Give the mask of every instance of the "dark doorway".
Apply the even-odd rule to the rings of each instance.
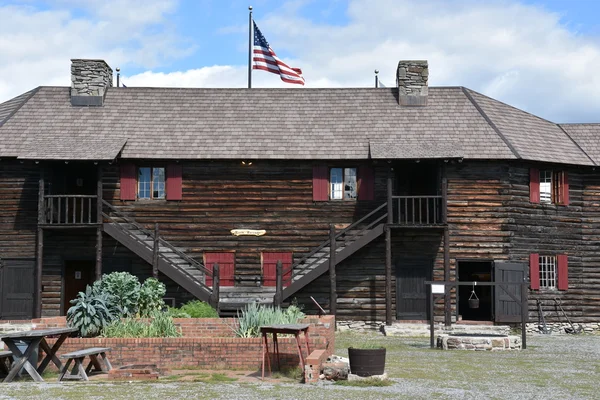
[[[28,259],[4,259],[0,261],[0,319],[13,320],[31,319],[33,316],[33,298],[35,281],[34,272],[35,261]]]
[[[428,298],[429,298],[425,281],[430,280],[433,268],[433,260],[425,258],[403,258],[396,261],[396,318],[399,320],[428,320]]]
[[[67,165],[57,164],[52,170],[52,176],[50,180],[49,194],[68,194],[89,195],[96,194],[97,181],[97,167],[90,163],[80,163],[74,162]]]
[[[76,298],[79,292],[85,292],[87,285],[93,283],[95,276],[95,261],[91,260],[77,260],[75,261],[65,261],[64,278],[63,303],[63,315],[66,315],[67,310],[71,307],[70,301]]]
[[[463,320],[480,321],[493,321],[493,286],[477,286],[473,287],[467,286],[459,286],[458,293],[458,313]],[[462,282],[467,281],[492,282],[493,261],[458,261],[458,280]],[[479,300],[479,308],[471,308],[468,301],[474,289],[475,295]]]

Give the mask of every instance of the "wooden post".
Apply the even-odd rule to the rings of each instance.
[[[336,269],[335,271],[336,263],[336,233],[334,224],[330,224],[330,254],[329,265],[330,287],[330,315],[336,315],[337,311],[337,302],[336,279]]]
[[[442,166],[442,220],[445,225],[444,228],[444,281],[449,282],[450,280],[450,268],[449,245],[449,231],[447,223],[447,199],[448,191],[447,170],[445,162]],[[444,300],[444,319],[446,327],[451,325],[451,287],[450,287],[445,291]],[[431,318],[433,318],[432,314]]]
[[[45,184],[44,179],[44,170],[43,167],[40,171],[38,195],[38,217],[37,238],[36,261],[35,284],[35,290],[34,297],[35,301],[34,312],[34,318],[41,318],[42,306],[42,282],[43,260],[43,230],[41,226],[44,222],[45,214],[45,208],[44,188]]]
[[[102,205],[103,191],[102,178],[103,180],[102,172],[102,168],[99,164],[97,167],[97,202],[96,206],[97,222],[98,226],[96,232],[96,254],[95,273],[95,277],[96,281],[100,280],[102,276],[102,249],[103,243],[102,236],[103,228]]]
[[[276,291],[274,300],[275,306],[281,307],[282,303],[283,278],[282,273],[283,275],[283,268],[282,261],[278,259],[276,266]]]
[[[521,283],[521,318],[522,340],[522,349],[527,349],[526,327],[526,323],[528,315],[528,286],[527,282]]]
[[[386,254],[385,269],[385,290],[386,312],[386,325],[392,325],[392,254],[391,231],[390,225],[393,224],[393,215],[392,180],[393,170],[391,167],[388,172],[387,181],[387,223],[385,227],[385,250]]]
[[[213,290],[211,296],[211,304],[216,310],[219,314],[220,290],[220,280],[219,267],[218,263],[213,263]]]
[[[159,252],[159,224],[155,223],[154,237],[153,250],[153,260],[152,264],[153,270],[153,276],[154,278],[158,278],[158,274]]]

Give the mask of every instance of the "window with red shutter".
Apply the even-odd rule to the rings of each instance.
[[[166,200],[182,200],[182,166],[178,164],[171,164],[167,166],[166,175],[167,175],[166,184]]]
[[[374,200],[374,172],[372,166],[362,166],[358,168],[358,200]]]
[[[282,261],[283,273],[283,285],[288,287],[291,282],[291,271],[293,256],[293,252],[262,252],[262,263],[263,285],[272,287],[276,286],[276,266],[278,261]]]
[[[540,290],[540,281],[539,258],[539,254],[535,253],[531,253],[529,262],[530,268],[530,288],[533,290]]]
[[[530,168],[530,202],[535,204],[540,203],[540,173],[539,169],[535,168]]]
[[[568,257],[565,253],[557,256],[557,286],[558,290],[568,290]]]
[[[328,184],[328,166],[314,166],[313,169],[313,201],[329,201]]]
[[[220,286],[234,286],[235,262],[235,252],[204,252],[204,262],[207,269],[212,272],[215,263],[219,264],[219,270]],[[207,286],[212,286],[213,280],[211,276],[207,276],[205,282]]]
[[[131,163],[125,163],[120,165],[120,200],[136,200],[136,166]]]

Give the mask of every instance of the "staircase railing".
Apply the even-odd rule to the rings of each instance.
[[[43,195],[44,203],[42,208],[44,213],[43,220],[43,224],[54,225],[93,225],[99,223],[96,210],[97,199],[97,195]]]
[[[370,230],[379,224],[385,221],[387,217],[387,212],[385,212],[387,205],[387,201],[360,219],[340,231],[335,236],[336,241],[342,237],[349,241],[353,241],[364,234],[366,231]],[[326,247],[330,245],[332,239],[327,239],[314,249],[282,272],[284,286],[288,286],[293,280],[295,271],[297,271],[299,266],[303,264],[309,259]],[[324,260],[330,257],[328,253],[318,258]],[[374,219],[364,226],[361,225],[372,218]],[[361,226],[360,230],[355,229],[360,225]],[[347,232],[358,230],[350,234]]]
[[[434,225],[441,225],[445,223],[443,216],[443,200],[442,196],[392,196],[392,209],[394,210],[392,224],[405,225],[423,226]]]
[[[102,199],[102,204],[111,211],[108,213],[102,212],[104,218],[114,223],[115,226],[126,233],[131,234],[124,226],[120,225],[124,223],[132,225],[138,230],[145,234],[153,241],[155,240],[155,234],[138,223],[132,218],[128,216],[109,203]],[[214,279],[213,272],[193,258],[183,252],[161,237],[158,237],[159,246],[167,248],[194,267],[204,274],[205,278],[210,277]],[[189,276],[192,280],[197,282],[209,292],[213,290],[203,282],[199,281],[188,272],[185,269],[179,268],[181,272]],[[129,235],[135,240],[153,252],[153,247],[133,235]],[[159,251],[159,255],[168,262],[170,260]],[[116,219],[125,220],[121,222]]]

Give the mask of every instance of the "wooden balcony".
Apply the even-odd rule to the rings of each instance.
[[[40,225],[47,227],[95,227],[101,222],[98,218],[98,197],[95,195],[43,195],[43,204],[41,211]]]
[[[392,215],[390,219],[390,226],[395,227],[442,227],[446,225],[445,212],[445,204],[443,196],[429,195],[431,196],[392,196],[392,203],[391,207]]]

